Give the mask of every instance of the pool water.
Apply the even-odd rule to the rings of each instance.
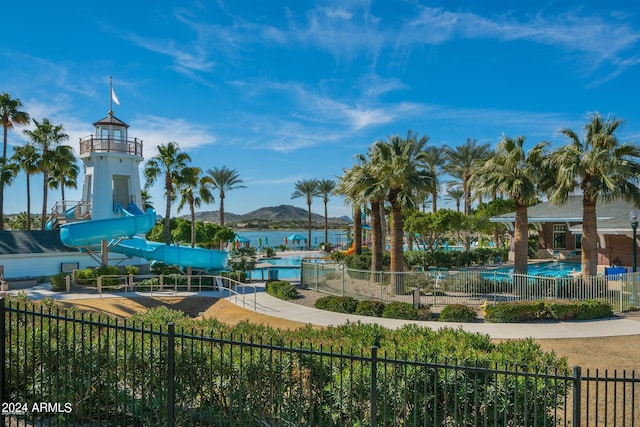
[[[554,277],[566,277],[581,272],[581,264],[578,262],[556,261],[533,263],[528,265],[528,275]],[[500,269],[492,270],[491,273],[501,273],[508,274],[513,273],[513,268],[502,268]]]
[[[319,260],[327,256],[323,254],[305,254],[303,255],[296,255],[267,258],[261,258],[257,260],[257,265],[264,264],[270,264],[271,266],[267,268],[265,267],[253,269],[250,273],[251,279],[258,280],[265,280],[268,276],[268,270],[276,270],[278,279],[300,279],[300,268],[302,259],[313,261],[313,257]]]

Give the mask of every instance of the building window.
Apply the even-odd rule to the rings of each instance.
[[[554,249],[566,249],[566,225],[562,224],[554,224],[553,227],[553,245]]]
[[[576,234],[575,237],[575,249],[581,249],[581,244],[582,234]]]

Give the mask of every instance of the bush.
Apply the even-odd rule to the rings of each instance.
[[[266,283],[266,289],[267,293],[277,298],[284,300],[290,300],[298,298],[299,294],[295,286],[289,282],[285,281],[272,281]]]
[[[358,302],[355,310],[355,314],[359,315],[377,317],[381,317],[385,307],[385,305],[382,301],[368,300],[362,300]]]
[[[476,311],[472,308],[468,306],[461,304],[450,304],[445,306],[438,318],[439,321],[448,322],[472,322],[476,317]]]
[[[509,323],[538,320],[584,320],[610,317],[612,314],[611,306],[605,302],[596,300],[574,301],[555,301],[516,302],[500,303],[486,307],[485,320],[489,322],[504,323]]]
[[[419,317],[418,308],[414,307],[412,304],[403,302],[392,302],[386,305],[382,313],[382,318],[389,318],[411,320],[417,320]]]
[[[52,290],[56,292],[61,292],[66,291],[66,278],[67,274],[65,273],[58,273],[50,278],[50,282],[52,287]]]
[[[327,296],[318,299],[314,304],[314,307],[320,309],[336,312],[345,313],[351,314],[355,312],[358,302],[355,298],[351,297],[341,296]]]

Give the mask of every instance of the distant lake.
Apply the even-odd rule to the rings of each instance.
[[[251,247],[260,247],[260,243],[264,246],[276,247],[285,244],[284,239],[293,234],[298,234],[304,238],[308,237],[308,230],[301,229],[297,230],[274,230],[252,231],[236,231],[236,235],[250,240]],[[346,245],[347,238],[344,230],[330,229],[328,232],[329,243],[335,246]],[[311,247],[315,249],[320,243],[324,241],[324,230],[312,230],[311,237]],[[304,246],[304,240],[301,245]]]

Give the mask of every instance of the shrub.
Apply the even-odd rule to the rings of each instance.
[[[472,322],[476,317],[476,311],[472,308],[468,306],[461,304],[450,304],[445,306],[439,316],[438,320],[445,322]]]
[[[355,298],[351,297],[341,296],[327,296],[318,299],[314,304],[315,309],[316,308],[335,312],[346,313],[350,314],[355,312],[358,302]]]
[[[362,300],[358,302],[355,310],[355,314],[359,315],[377,317],[381,317],[385,307],[385,305],[382,301],[368,300]]]
[[[419,317],[418,308],[414,307],[412,304],[403,302],[392,302],[386,305],[382,313],[382,317],[387,318],[401,319],[410,320],[417,320]]]
[[[489,322],[503,323],[529,321],[536,320],[584,320],[610,317],[612,314],[611,306],[605,302],[596,300],[574,301],[565,301],[555,300],[553,301],[517,302],[500,303],[486,307],[485,320]]]
[[[133,275],[137,275],[139,272],[139,267],[131,265],[127,265],[129,266],[125,266],[125,272],[128,276],[130,274]]]
[[[239,282],[244,283],[246,282],[246,273],[242,271],[234,271],[232,272],[219,272],[218,275],[222,277],[227,277],[235,280]]]
[[[57,292],[61,292],[66,291],[66,278],[67,274],[65,273],[58,273],[50,278],[51,286],[53,291]]]
[[[295,286],[289,282],[285,281],[272,281],[266,283],[266,289],[267,293],[277,298],[284,300],[289,300],[298,298],[299,294]]]

